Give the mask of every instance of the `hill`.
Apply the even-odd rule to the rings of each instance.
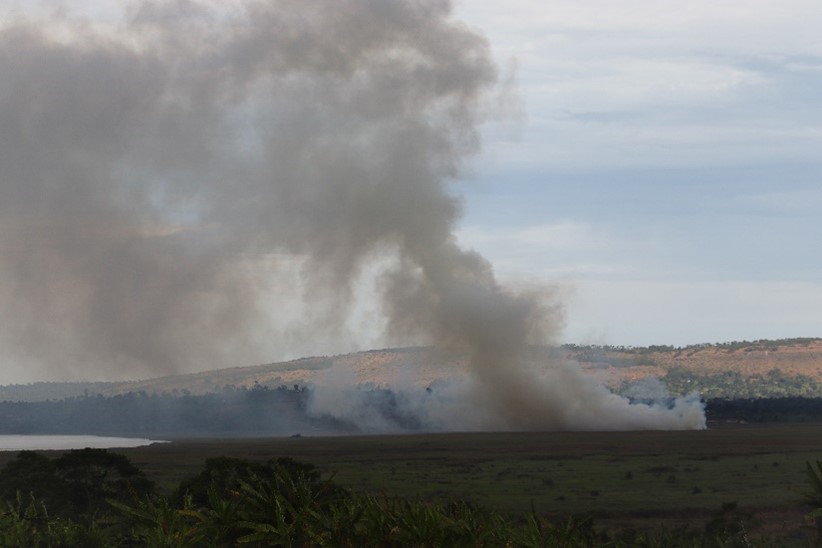
[[[549,364],[558,359],[578,361],[584,371],[599,379],[613,389],[651,377],[663,379],[677,393],[693,385],[705,392],[699,382],[710,379],[736,384],[822,383],[822,338],[798,338],[694,345],[685,347],[658,346],[634,347],[566,345],[559,348],[533,347],[527,358],[537,364]],[[108,383],[38,383],[0,387],[0,401],[43,401],[94,394],[110,396],[132,392],[186,394],[203,394],[222,390],[227,387],[279,386],[310,383],[325,375],[340,375],[357,383],[378,386],[409,384],[426,386],[464,371],[467,366],[467,357],[456,353],[446,353],[425,347],[373,350],[343,355],[305,358],[283,362],[168,376],[139,381]]]
[[[640,347],[582,346],[571,345],[564,347],[570,358],[579,362],[586,370],[597,371],[611,386],[626,381],[637,380],[651,376],[662,377],[674,370],[685,370],[695,375],[708,376],[733,372],[745,378],[766,377],[773,369],[788,377],[805,376],[822,383],[822,338],[796,338],[792,339],[748,341],[695,345],[683,347],[661,346]]]

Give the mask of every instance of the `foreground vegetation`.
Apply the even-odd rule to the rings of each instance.
[[[720,428],[697,432],[497,433],[322,438],[316,437],[182,440],[110,453],[98,450],[66,452],[0,453],[0,525],[0,545],[166,546],[301,545],[423,546],[426,534],[430,545],[501,546],[601,546],[807,546],[819,537],[812,509],[822,507],[820,455],[821,423]]]
[[[19,453],[0,473],[0,497],[4,497],[6,512],[0,515],[0,545],[9,546],[492,546],[723,546],[776,545],[777,541],[750,533],[746,514],[728,503],[703,527],[660,528],[652,531],[612,530],[597,527],[590,518],[572,516],[552,520],[531,511],[520,517],[495,512],[463,501],[431,502],[355,493],[322,476],[314,466],[283,457],[260,462],[224,457],[207,459],[204,469],[180,482],[170,494],[158,495],[144,474],[132,466],[126,457],[101,450],[72,451],[54,459],[30,452]],[[810,517],[822,513],[822,462],[806,463],[810,487],[806,500],[815,507]],[[27,482],[28,492],[20,489]]]

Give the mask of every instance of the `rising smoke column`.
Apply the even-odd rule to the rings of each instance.
[[[521,354],[528,344],[553,341],[561,324],[559,309],[544,293],[516,294],[500,286],[485,259],[456,245],[453,231],[461,206],[447,186],[459,177],[465,160],[478,150],[478,127],[495,92],[497,76],[486,40],[452,18],[448,0],[311,0],[245,1],[147,0],[131,4],[121,21],[104,23],[69,17],[6,18],[0,27],[0,306],[3,311],[0,333],[8,365],[65,375],[124,377],[218,367],[259,360],[267,338],[265,296],[280,263],[301,261],[306,301],[313,304],[318,334],[342,324],[352,305],[354,284],[375,258],[390,258],[378,282],[388,335],[469,352],[474,380],[463,404],[493,418],[488,425],[507,428],[576,428],[602,424],[609,428],[700,427],[699,420],[673,413],[652,413],[613,396],[560,364],[549,368],[551,380],[524,365]]]

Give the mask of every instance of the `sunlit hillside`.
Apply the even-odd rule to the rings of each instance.
[[[203,394],[221,390],[227,386],[252,387],[256,384],[272,387],[310,384],[325,376],[343,375],[363,385],[386,386],[406,385],[427,386],[459,374],[467,367],[467,357],[457,353],[443,353],[430,348],[401,348],[376,350],[333,356],[303,358],[291,361],[162,377],[147,380],[117,383],[41,383],[0,387],[0,400],[33,401],[91,394],[111,395],[135,391]],[[616,390],[625,383],[652,377],[678,379],[688,375],[703,376],[732,376],[767,383],[777,370],[782,378],[805,378],[822,383],[822,339],[803,338],[772,341],[740,342],[697,345],[680,348],[659,346],[637,348],[612,346],[566,346],[559,348],[533,348],[528,357],[537,365],[548,367],[556,360],[568,359],[578,362],[584,371]]]

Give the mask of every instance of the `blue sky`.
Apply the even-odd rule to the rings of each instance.
[[[645,345],[822,335],[822,260],[817,249],[822,236],[822,108],[822,42],[817,31],[822,20],[822,4],[802,1],[756,2],[515,1],[503,3],[467,0],[457,5],[457,16],[484,32],[502,68],[514,67],[517,93],[508,117],[490,121],[485,128],[484,148],[467,178],[454,188],[464,196],[465,215],[459,231],[460,241],[489,257],[501,278],[523,283],[536,281],[560,283],[567,310],[565,339],[570,342]]]

